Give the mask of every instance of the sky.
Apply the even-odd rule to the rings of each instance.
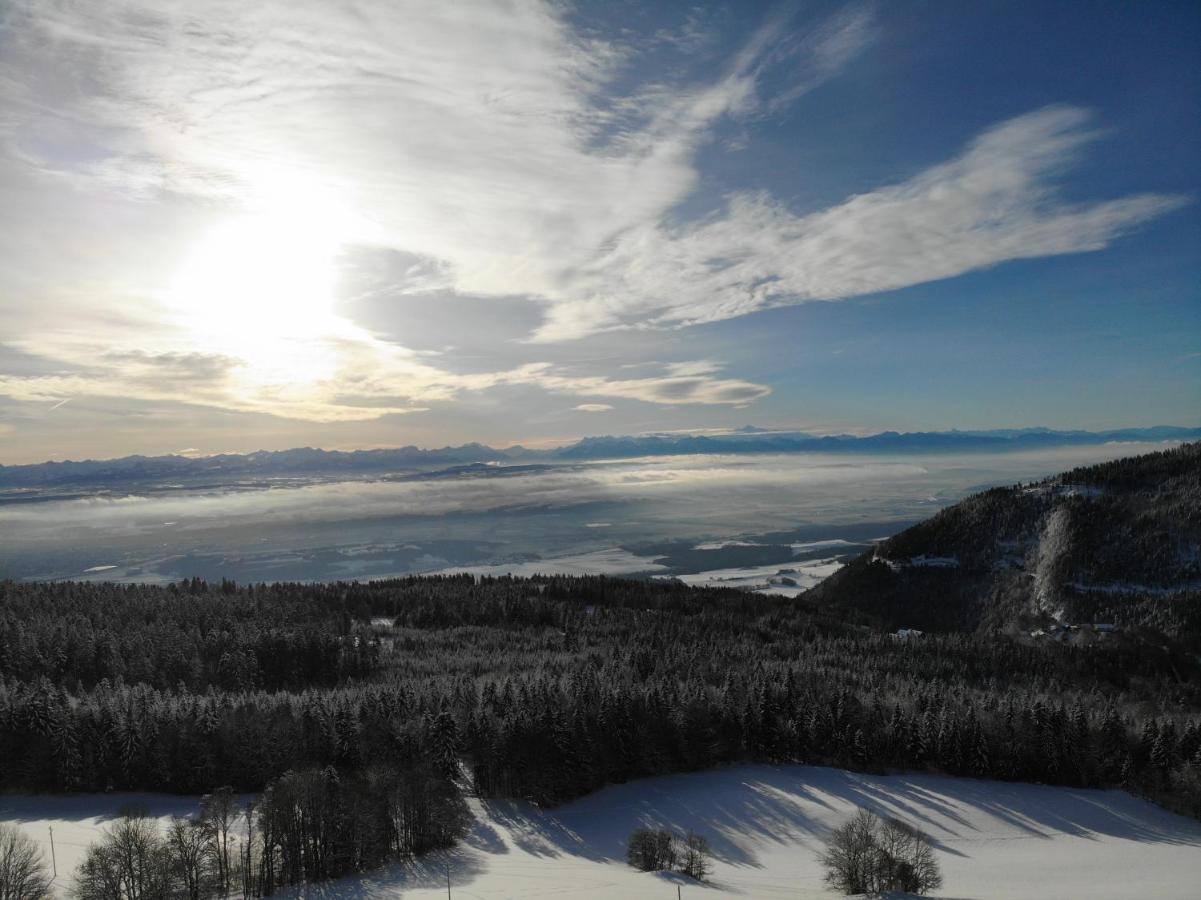
[[[1092,429],[1201,422],[1201,10],[1192,2],[635,3],[347,0],[6,0],[0,6],[0,463],[157,453],[484,443],[540,446],[588,435],[733,428],[747,423],[822,433],[1033,426]]]

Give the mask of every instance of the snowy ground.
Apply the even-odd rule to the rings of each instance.
[[[448,574],[467,573],[479,576],[508,576],[531,577],[537,575],[622,575],[659,571],[666,569],[652,558],[638,556],[621,548],[614,547],[600,550],[564,556],[510,563],[470,566],[449,567],[429,574]]]
[[[293,895],[339,900],[403,897],[429,899],[446,897],[446,872],[449,867],[453,898],[619,898],[629,900],[684,897],[810,898],[836,896],[823,888],[817,856],[829,829],[845,820],[857,806],[902,818],[924,829],[935,842],[947,886],[937,896],[960,898],[1054,898],[1194,900],[1201,894],[1201,823],[1170,814],[1124,793],[968,780],[922,775],[866,776],[833,769],[795,766],[745,766],[710,772],[652,779],[613,787],[548,813],[518,803],[472,802],[479,820],[462,846],[448,853],[431,855],[418,864],[294,891]],[[0,797],[0,820],[14,820],[46,845],[48,825],[54,826],[60,874],[78,862],[84,847],[131,796],[107,795],[86,797]],[[709,885],[699,885],[680,876],[641,874],[623,864],[625,835],[639,824],[696,830],[710,839],[716,858]],[[194,810],[195,799],[153,796],[134,798],[159,817]]]
[[[792,563],[719,569],[683,574],[654,576],[658,578],[673,578],[694,587],[717,587],[738,588],[760,593],[795,597],[843,567],[843,560],[836,558],[801,561]]]

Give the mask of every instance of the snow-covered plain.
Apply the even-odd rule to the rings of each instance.
[[[508,575],[523,577],[531,577],[537,575],[619,575],[659,571],[666,569],[652,558],[638,556],[621,548],[614,547],[599,550],[563,556],[517,562],[485,565],[449,567],[429,574],[469,574],[494,577]]]
[[[777,564],[719,569],[675,575],[657,575],[656,578],[673,578],[694,587],[714,587],[737,588],[759,593],[791,597],[796,597],[845,565],[841,559],[831,558],[784,564]]]
[[[446,896],[446,871],[450,870],[452,897],[488,900],[561,897],[629,900],[684,897],[816,898],[837,896],[823,887],[818,855],[829,832],[860,807],[901,818],[925,830],[934,841],[945,879],[942,897],[1119,900],[1138,898],[1195,900],[1201,893],[1201,823],[1171,814],[1125,793],[916,775],[872,776],[825,768],[794,766],[743,766],[714,771],[645,780],[611,787],[563,807],[543,812],[523,803],[471,801],[478,821],[460,848],[428,856],[419,863],[290,891],[291,895],[339,900],[394,897],[430,899]],[[62,889],[84,850],[121,806],[134,799],[162,818],[195,810],[195,798],[105,795],[76,797],[0,797],[0,820],[13,820],[46,845],[48,825],[54,825]],[[696,831],[708,837],[716,856],[709,884],[700,885],[682,876],[638,873],[624,864],[625,836],[638,824]]]

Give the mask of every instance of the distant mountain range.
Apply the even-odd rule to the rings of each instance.
[[[900,433],[888,431],[868,436],[817,436],[801,432],[780,432],[748,426],[732,432],[714,435],[664,434],[589,437],[557,449],[535,450],[517,446],[501,450],[477,443],[428,450],[412,446],[390,449],[331,451],[309,448],[197,457],[171,455],[150,457],[134,455],[117,459],[54,462],[0,467],[0,488],[14,489],[65,486],[103,486],[167,480],[211,480],[227,483],[233,479],[323,475],[327,476],[414,472],[484,463],[547,463],[684,454],[921,452],[1004,451],[1116,442],[1183,441],[1201,439],[1201,428],[1163,426],[1097,432],[1049,430],[1044,428]]]
[[[1201,428],[1157,427],[1102,432],[1056,431],[1043,428],[976,431],[913,432],[903,433],[888,431],[868,436],[839,435],[816,436],[800,432],[776,432],[750,427],[722,435],[656,435],[617,437],[589,437],[554,451],[554,456],[561,459],[595,459],[706,453],[869,452],[900,451],[926,452],[976,450],[1013,450],[1113,442],[1187,440],[1201,438]]]

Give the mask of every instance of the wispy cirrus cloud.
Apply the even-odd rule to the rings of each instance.
[[[577,337],[605,328],[675,326],[721,320],[776,306],[859,296],[947,278],[1010,260],[1099,250],[1127,231],[1183,205],[1189,198],[1177,195],[1143,194],[1087,205],[1057,199],[1052,177],[1070,164],[1082,146],[1098,137],[1085,110],[1058,105],[1012,119],[982,133],[956,158],[930,168],[909,180],[852,197],[829,209],[799,217],[765,194],[734,194],[721,216],[675,230],[656,225],[630,232],[575,285],[579,295],[552,306],[539,336],[543,341]]]

